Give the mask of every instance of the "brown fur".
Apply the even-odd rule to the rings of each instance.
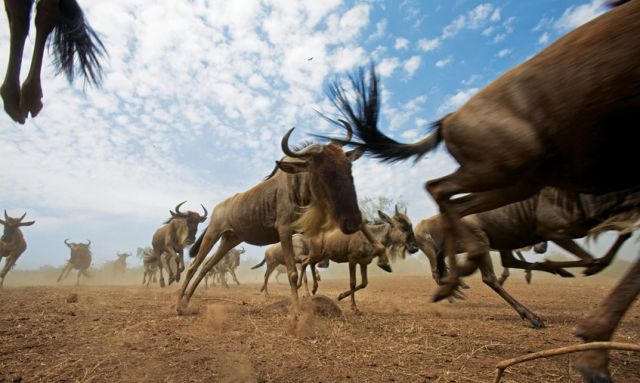
[[[190,251],[190,255],[195,257],[188,270],[186,278],[179,293],[177,311],[180,312],[187,304],[201,280],[222,258],[227,251],[243,242],[259,246],[281,242],[289,274],[292,298],[298,307],[297,276],[291,242],[291,237],[294,231],[294,224],[301,214],[301,208],[312,209],[314,204],[320,204],[333,218],[340,230],[351,234],[362,228],[362,217],[358,207],[356,194],[351,173],[351,162],[360,157],[361,151],[344,152],[340,145],[332,143],[323,145],[313,144],[296,153],[289,149],[288,140],[293,128],[282,139],[281,145],[287,157],[277,162],[278,170],[265,180],[247,191],[235,195],[219,204],[213,209],[211,221],[205,233],[200,236]],[[206,262],[193,283],[189,284],[197,269],[213,246],[219,240],[220,245],[212,257]],[[303,225],[303,230],[313,233],[323,229]],[[314,220],[315,224],[325,224]]]
[[[353,311],[358,311],[355,301],[355,292],[366,287],[368,283],[367,274],[367,267],[375,257],[379,254],[362,233],[348,235],[336,230],[324,234],[319,238],[313,238],[309,240],[310,255],[302,264],[303,274],[307,265],[311,265],[312,273],[314,279],[313,294],[317,291],[318,285],[315,275],[315,264],[325,259],[340,263],[348,263],[350,274],[350,290],[344,292],[339,295],[338,300],[351,296],[351,307]],[[418,250],[410,219],[404,214],[396,211],[396,215],[390,217],[379,211],[380,217],[384,223],[379,225],[368,225],[376,240],[382,243],[388,251],[392,249],[403,252],[407,250],[413,253]],[[361,284],[356,286],[356,265],[360,265],[361,275]]]
[[[20,227],[33,225],[36,221],[22,222],[26,214],[19,218],[8,217],[6,210],[4,212],[4,220],[0,219],[0,222],[4,227],[3,235],[0,239],[0,259],[6,257],[5,264],[0,275],[0,288],[3,286],[4,280],[7,274],[15,264],[22,253],[26,250],[27,246],[26,242],[22,233]]]
[[[90,248],[91,240],[87,244],[79,243],[70,243],[65,240],[64,243],[71,249],[70,257],[57,280],[57,282],[60,282],[66,278],[71,270],[74,269],[78,270],[76,285],[79,285],[80,277],[82,274],[86,277],[90,277],[88,270],[91,265],[92,257]]]
[[[157,264],[159,269],[160,277],[159,282],[161,287],[165,286],[163,271],[163,260],[169,273],[169,284],[180,281],[180,273],[184,270],[184,248],[194,243],[198,225],[206,220],[207,216],[207,211],[203,205],[204,213],[204,217],[193,211],[182,213],[179,209],[186,201],[176,205],[176,212],[170,211],[172,217],[166,221],[164,226],[156,230],[152,238],[153,256],[158,260]],[[174,261],[176,265],[176,274],[174,274],[172,269],[169,265],[169,261]]]

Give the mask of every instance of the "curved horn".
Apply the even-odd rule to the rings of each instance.
[[[91,240],[86,240],[88,241],[86,245],[86,246],[90,246],[91,244]]]
[[[71,246],[68,242],[69,239],[65,239],[64,242],[70,249],[71,247]]]
[[[286,155],[293,158],[305,158],[306,156],[302,154],[292,151],[289,147],[288,141],[290,136],[295,128],[296,127],[292,127],[283,137],[281,141],[281,148],[285,155]]]
[[[353,136],[353,130],[350,124],[346,121],[342,119],[338,119],[338,120],[343,126],[347,132],[347,134],[345,138],[340,140],[332,140],[331,142],[342,147],[347,143],[350,142]]]
[[[21,220],[24,219],[27,213],[25,212],[19,219],[19,221],[23,221]]]
[[[180,212],[179,208],[185,203],[188,201],[184,201],[180,203],[176,206],[175,210],[176,214],[176,215],[180,216],[184,216],[184,213]]]
[[[207,219],[208,215],[208,211],[207,210],[202,203],[201,206],[203,208],[204,212],[204,216],[201,216],[201,222],[203,222]]]
[[[246,251],[242,245],[240,248],[242,251],[242,252],[246,252]]]
[[[395,204],[395,213],[396,215],[400,214],[398,206],[398,204]]]
[[[6,210],[5,208],[4,213],[5,220],[8,220],[9,217],[6,211]]]

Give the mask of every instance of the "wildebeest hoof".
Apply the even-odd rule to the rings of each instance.
[[[530,316],[526,316],[522,318],[528,320],[531,326],[536,329],[540,329],[545,328],[545,325],[541,318],[534,316],[528,317]]]
[[[179,282],[180,280],[180,275],[177,275],[175,278],[175,282]]]
[[[607,350],[591,350],[582,353],[576,360],[576,367],[580,372],[586,382],[595,383],[611,383],[612,381],[608,368],[609,358]]]
[[[583,273],[585,276],[589,276],[594,275],[598,273],[604,269],[609,265],[609,263],[598,260],[596,260],[593,265],[592,265],[584,270]]]
[[[378,264],[378,268],[379,267],[385,271],[388,272],[392,272],[392,269],[390,265],[388,264]]]
[[[160,282],[159,283],[161,288],[164,288],[165,287],[165,283],[164,279],[160,279]]]
[[[339,301],[343,299],[349,295],[345,292],[345,293],[338,294],[340,295],[337,297],[338,302]]]
[[[561,269],[556,270],[556,273],[562,277],[565,278],[571,278],[575,277],[573,273],[569,272],[564,269],[561,268]]]
[[[460,290],[460,280],[456,278],[457,279],[447,279],[449,278],[443,280],[443,283],[437,287],[435,292],[432,297],[432,302],[437,302],[443,299],[447,298],[451,298],[464,299],[464,294]]]
[[[530,284],[532,279],[532,274],[531,270],[525,270],[525,279],[527,284]]]

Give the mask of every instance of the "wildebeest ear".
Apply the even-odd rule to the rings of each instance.
[[[378,214],[379,216],[384,222],[391,223],[392,219],[387,215],[383,212],[379,210],[378,209]]]
[[[276,166],[283,171],[287,173],[293,174],[308,171],[308,166],[306,162],[294,162],[276,161]]]
[[[36,222],[34,221],[29,221],[25,222],[22,222],[21,221],[20,226],[30,226],[34,224]]]
[[[0,224],[4,225],[5,223],[5,221],[1,219],[0,220]]]
[[[352,162],[356,161],[358,159],[363,155],[364,151],[365,150],[361,148],[357,148],[345,153],[346,157]]]

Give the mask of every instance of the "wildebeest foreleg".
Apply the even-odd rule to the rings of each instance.
[[[177,270],[175,278],[175,282],[179,282],[181,273],[185,269],[184,262],[184,251],[185,250],[181,249],[180,250],[177,254],[176,261]]]
[[[416,241],[419,248],[422,252],[427,258],[430,268],[432,277],[437,284],[440,285],[440,273],[438,269],[438,260],[436,254],[436,246],[433,240],[430,236],[427,238],[422,235],[416,236]]]
[[[354,312],[359,313],[359,310],[356,305],[355,298],[355,292],[366,287],[368,285],[367,270],[367,264],[360,264],[361,274],[361,284],[356,286],[356,270],[357,263],[349,262],[350,282],[350,290],[346,291],[342,293],[338,296],[338,300],[342,300],[348,296],[351,296],[351,308]]]
[[[214,227],[213,221],[207,228],[200,243],[196,257],[191,262],[184,280],[178,294],[177,311],[180,312],[183,304],[188,301],[188,299],[184,299],[185,293],[190,282],[197,270],[206,257],[208,253],[214,245],[221,237],[224,233],[220,230]],[[196,243],[201,240],[197,239]]]
[[[61,282],[64,278],[66,278],[70,271],[71,271],[72,265],[69,263],[67,263],[63,269],[60,275],[57,280],[57,282]]]
[[[567,271],[562,268],[553,265],[554,262],[540,262],[532,263],[525,261],[519,260],[514,257],[511,251],[500,251],[501,261],[502,265],[506,268],[514,268],[523,269],[531,271],[532,270],[548,272],[548,273],[560,275],[562,277],[574,277],[574,275]],[[571,261],[572,266],[579,261]]]
[[[516,310],[522,318],[528,320],[531,325],[535,328],[543,328],[544,326],[542,319],[532,312],[526,307],[520,303],[509,294],[504,289],[497,281],[495,276],[491,259],[488,251],[485,256],[480,261],[480,269],[483,282],[491,288]]]
[[[278,228],[278,233],[285,263],[286,264],[291,293],[294,317],[297,317],[299,309],[298,284],[298,272],[296,267],[294,249],[293,251],[292,235],[293,233],[290,227],[284,226]],[[304,273],[304,267],[301,272]]]
[[[5,111],[13,120],[21,124],[25,123],[26,114],[20,110],[20,86],[19,82],[21,65],[25,42],[29,30],[31,9],[33,4],[33,0],[5,0],[4,3],[9,23],[10,37],[10,48],[9,59],[3,84],[0,87],[0,94],[3,100]]]
[[[362,224],[361,231],[374,248],[374,252],[378,258],[377,265],[382,269],[388,272],[392,272],[389,260],[386,254],[386,250],[385,246],[374,237],[369,228],[367,224]]]
[[[0,274],[0,288],[2,288],[6,274],[9,272],[16,262],[18,257],[14,256],[8,256],[6,260],[2,271]]]
[[[498,282],[502,287],[510,275],[510,271],[508,266],[507,268],[503,263],[503,271],[500,278],[499,277]],[[532,273],[531,269],[525,269],[525,279],[528,284],[531,282]],[[516,255],[520,261],[527,263],[527,262],[522,253],[520,250],[515,250]],[[513,254],[511,252],[510,257],[513,257]]]
[[[586,342],[607,341],[611,339],[614,332],[622,318],[640,292],[640,257],[622,279],[591,315],[579,322],[574,333]],[[594,350],[583,353],[575,363],[586,381],[593,382],[611,382],[608,366],[609,357],[606,350]]]
[[[234,281],[237,285],[240,285],[240,283],[237,277],[233,268],[230,268],[229,271]]]
[[[210,272],[213,268],[226,254],[230,250],[242,242],[233,232],[226,231],[221,237],[220,245],[213,255],[206,261],[196,277],[190,285],[183,299],[186,306],[194,293],[198,285],[209,271]]]
[[[268,292],[268,280],[273,271],[276,269],[278,265],[274,262],[267,262],[267,268],[265,272],[263,285],[260,290],[261,292],[264,291],[266,296],[268,297],[270,296]],[[278,274],[279,276],[279,272],[276,276],[276,281],[277,279]]]

